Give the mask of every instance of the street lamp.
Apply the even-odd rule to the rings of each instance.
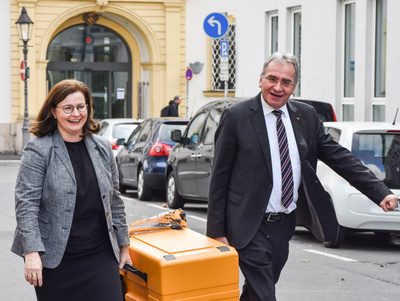
[[[24,64],[25,72],[24,83],[25,87],[24,91],[25,95],[25,104],[24,119],[22,128],[23,138],[23,149],[30,138],[29,129],[28,103],[28,91],[27,80],[29,77],[29,69],[27,66],[28,42],[31,38],[32,34],[32,25],[33,23],[29,17],[24,6],[19,17],[19,18],[16,22],[16,24],[20,40],[23,42]]]

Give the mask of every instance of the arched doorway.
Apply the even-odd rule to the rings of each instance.
[[[131,54],[125,41],[114,31],[107,27],[97,24],[89,26],[83,23],[69,27],[56,35],[51,41],[47,50],[47,54],[46,58],[48,62],[46,75],[47,79],[47,86],[48,90],[58,82],[64,79],[76,79],[85,82],[91,90],[93,99],[94,115],[95,119],[114,118],[132,118],[132,89],[131,85],[132,69],[132,63]]]

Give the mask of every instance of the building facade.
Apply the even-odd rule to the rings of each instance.
[[[16,133],[14,149],[21,150],[18,125],[21,126],[24,109],[24,84],[20,78],[20,63],[23,58],[22,51],[18,46],[20,42],[15,25],[23,6],[34,23],[32,39],[28,42],[29,47],[27,64],[30,69],[30,77],[28,81],[29,118],[31,122],[35,118],[48,92],[55,83],[66,78],[74,78],[85,82],[92,91],[95,119],[119,117],[141,118],[159,115],[160,110],[174,95],[185,94],[186,86],[184,74],[186,66],[185,32],[186,0],[123,1],[103,0],[83,1],[61,0],[56,1],[42,0],[9,0],[11,71],[11,111],[8,118]]]
[[[334,107],[339,121],[385,121],[390,122],[394,120],[396,111],[400,106],[400,102],[397,98],[398,86],[396,74],[400,67],[398,52],[400,45],[400,17],[400,1],[392,0],[286,0],[274,1],[252,0],[250,5],[245,1],[239,1],[236,9],[237,47],[238,58],[236,69],[236,96],[255,95],[259,90],[257,84],[264,60],[274,51],[290,52],[296,55],[300,63],[300,81],[294,95],[306,99],[330,102]]]
[[[250,97],[259,92],[258,82],[263,63],[273,51],[293,52],[300,61],[300,81],[295,92],[295,97],[330,102],[335,109],[338,120],[375,121],[392,121],[400,102],[396,99],[397,87],[395,72],[400,66],[397,50],[400,46],[400,1],[394,0],[191,0],[12,0],[1,0],[0,8],[1,37],[4,45],[0,49],[3,59],[0,85],[2,110],[0,110],[0,152],[22,152],[22,125],[24,114],[24,83],[20,77],[20,65],[23,55],[15,24],[24,6],[34,24],[32,38],[29,42],[28,63],[30,77],[28,81],[29,119],[33,122],[50,88],[63,78],[74,78],[84,81],[93,92],[95,119],[118,117],[143,118],[159,116],[162,108],[176,95],[181,95],[180,116],[192,116],[203,104],[225,96]],[[212,39],[206,35],[203,26],[208,15],[215,12],[224,14],[230,23],[227,32],[222,38]],[[227,43],[229,56],[226,78],[222,81],[221,39]],[[185,71],[190,67],[194,73],[189,82],[186,78]]]

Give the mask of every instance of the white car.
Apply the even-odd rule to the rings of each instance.
[[[115,157],[121,149],[121,147],[115,143],[118,138],[124,138],[126,141],[130,135],[137,126],[142,123],[143,119],[121,118],[113,118],[111,119],[104,119],[100,121],[100,130],[97,134],[106,138],[110,141],[114,155]]]
[[[325,128],[332,138],[360,158],[362,162],[398,196],[400,196],[400,124],[394,125],[389,123],[367,122],[324,122]],[[391,234],[400,232],[400,217],[399,204],[393,212],[385,212],[377,205],[357,190],[323,163],[318,162],[317,174],[325,189],[329,194],[334,205],[336,216],[340,226],[340,231],[336,241],[325,243],[325,247],[339,247],[343,241],[347,230],[372,231],[380,238],[390,238]]]

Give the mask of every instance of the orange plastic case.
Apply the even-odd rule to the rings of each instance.
[[[121,272],[125,290],[125,301],[154,300],[172,301],[185,300],[207,301],[216,300],[239,300],[239,277],[238,256],[236,250],[217,241],[187,228],[175,229],[170,228],[162,231],[158,231],[130,234],[130,254],[134,267],[145,274],[144,278],[130,272]]]

